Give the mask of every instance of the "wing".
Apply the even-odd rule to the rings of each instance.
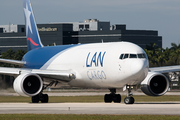
[[[0,67],[0,74],[13,75],[17,76],[24,73],[33,73],[38,75],[42,77],[43,78],[47,78],[56,79],[60,81],[68,82],[72,80],[73,79],[75,79],[76,75],[75,77],[75,72],[74,72],[71,70],[49,70],[33,69],[17,68],[10,68],[4,67]]]
[[[180,71],[180,65],[175,65],[177,66],[169,66],[161,67],[157,67],[149,68],[149,71],[152,72],[166,73],[171,72],[176,72]]]
[[[11,64],[23,66],[23,65],[27,63],[24,61],[13,60],[7,59],[0,59],[0,62],[6,63],[10,63]]]

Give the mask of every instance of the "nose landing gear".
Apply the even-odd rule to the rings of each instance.
[[[132,95],[131,91],[133,88],[133,86],[127,86],[128,92],[127,97],[124,99],[124,103],[127,104],[134,104],[134,100],[135,101],[133,97],[132,98],[133,94]]]

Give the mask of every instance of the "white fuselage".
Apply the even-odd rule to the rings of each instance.
[[[95,88],[121,88],[125,85],[135,85],[139,84],[142,80],[144,80],[148,73],[148,69],[149,65],[147,57],[145,58],[133,58],[120,59],[120,55],[128,54],[130,58],[130,54],[136,55],[141,54],[147,55],[146,54],[143,49],[136,45],[132,43],[124,42],[118,42],[114,43],[103,43],[85,44],[70,48],[64,51],[59,53],[49,60],[41,69],[58,70],[73,70],[76,75],[76,79],[72,80],[69,84],[72,86],[76,87]]]

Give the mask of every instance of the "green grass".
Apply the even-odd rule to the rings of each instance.
[[[166,95],[157,97],[153,97],[144,95],[139,95],[141,96],[134,96],[135,101],[138,102],[160,102],[175,101],[179,101],[180,103],[180,96],[176,95]]]
[[[49,103],[56,103],[73,102],[81,102],[85,103],[94,102],[104,102],[104,96],[50,96],[49,99]],[[134,96],[135,100],[135,102],[160,102],[175,101],[179,101],[180,103],[180,96],[174,95],[166,95],[158,97],[153,97],[142,95],[138,95],[140,96]],[[7,103],[14,102],[12,103],[21,102],[29,103],[31,102],[31,98],[30,97],[14,96],[0,96],[0,103]],[[121,101],[123,102],[125,97],[127,96],[122,96],[122,100]]]
[[[180,116],[163,115],[77,115],[69,114],[71,115],[59,114],[27,114],[6,114],[4,115],[0,115],[0,120],[32,120],[127,120],[125,119],[130,120],[180,120]]]

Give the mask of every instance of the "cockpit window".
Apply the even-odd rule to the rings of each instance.
[[[143,59],[145,59],[143,58],[148,59],[145,53],[135,54],[130,54],[132,53],[128,54],[127,53],[125,54],[121,54],[119,58],[119,59],[123,60],[124,59],[131,58],[129,59],[134,58],[136,58]]]
[[[146,58],[145,54],[138,54],[138,58]]]
[[[129,54],[125,54],[124,56],[124,60],[125,59],[129,57]]]
[[[123,59],[124,54],[121,54],[121,55],[119,59]]]
[[[137,55],[135,54],[130,54],[130,57],[128,58],[137,58]]]

